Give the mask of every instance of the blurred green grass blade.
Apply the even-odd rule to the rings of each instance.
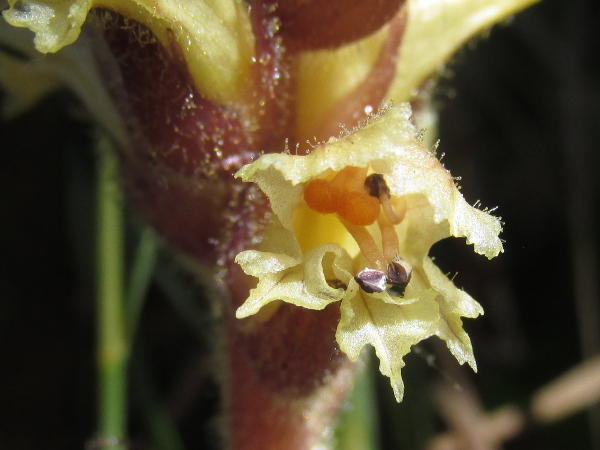
[[[335,435],[335,450],[380,450],[379,431],[379,421],[374,376],[374,372],[371,367],[373,359],[368,355],[367,362],[361,361],[355,377],[354,386],[340,414],[338,426]]]
[[[141,231],[132,264],[131,272],[127,287],[127,330],[130,346],[134,338],[145,298],[151,281],[158,253],[157,237],[153,229],[149,227],[145,227]]]

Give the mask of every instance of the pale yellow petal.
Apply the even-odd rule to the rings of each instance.
[[[372,344],[380,361],[380,372],[389,377],[397,401],[402,401],[404,386],[401,375],[401,370],[404,365],[403,357],[410,352],[412,346],[432,335],[435,329],[435,325],[439,318],[439,311],[435,299],[436,294],[431,291],[424,292],[418,300],[406,305],[396,305],[383,302],[371,296],[358,288],[357,284],[353,281],[349,287],[347,294],[341,305],[341,318],[336,334],[336,338],[341,348],[352,360],[356,360],[365,345]]]
[[[455,286],[430,259],[426,257],[423,268],[433,289],[439,294],[436,298],[440,312],[440,318],[435,334],[442,339],[460,364],[467,363],[476,371],[476,364],[470,339],[463,327],[461,317],[474,318],[484,313],[482,307],[469,295]]]
[[[388,26],[385,26],[371,35],[357,41],[344,45],[337,49],[330,49],[302,52],[297,57],[297,73],[296,96],[297,100],[296,135],[301,136],[311,136],[311,130],[318,129],[321,124],[328,119],[327,115],[334,106],[353,91],[367,76],[377,61],[381,47],[389,33]]]
[[[293,230],[294,210],[299,205],[304,187],[300,183],[309,179],[310,175],[303,181],[290,180],[288,171],[295,171],[294,164],[303,161],[297,157],[287,154],[267,154],[262,156],[255,162],[245,165],[235,176],[241,178],[243,181],[256,183],[269,199],[271,208],[283,226],[289,230]]]
[[[451,236],[449,224],[447,220],[443,220],[437,224],[434,220],[434,209],[429,203],[426,197],[422,195],[407,195],[407,211],[404,219],[396,228],[398,235],[401,256],[413,266],[418,267],[422,265],[433,244],[441,240]]]
[[[296,266],[302,263],[303,257],[299,246],[291,230],[284,228],[278,220],[273,220],[265,230],[265,234],[260,244],[260,251],[252,250],[244,251],[236,256],[236,262],[241,265],[246,273],[253,276],[259,276],[266,273],[271,273],[280,272],[292,267]]]
[[[388,98],[396,102],[409,100],[419,87],[431,76],[435,74],[466,41],[479,34],[495,24],[540,0],[408,0],[408,21],[401,47],[396,76],[388,92]]]
[[[291,267],[284,266],[290,261],[285,255],[281,255],[271,254],[262,255],[260,251],[249,251],[241,253],[235,260],[247,274],[258,276],[259,280],[257,287],[251,291],[248,300],[236,311],[236,317],[243,318],[255,314],[263,307],[272,302],[279,300],[309,309],[321,310],[331,303],[342,299],[345,291],[342,287],[331,287],[325,274],[326,271],[341,275],[347,280],[351,277],[349,271],[353,265],[350,258],[342,248],[336,245],[331,244],[318,247],[306,253],[302,263]],[[325,270],[323,266],[326,261],[332,268]],[[274,271],[279,267],[285,267],[282,271]],[[330,254],[334,258],[325,258]],[[265,261],[260,263],[263,256]]]
[[[55,52],[67,45],[72,43],[78,38],[82,26],[93,3],[91,0],[32,0],[9,0],[10,9],[2,13],[7,22],[16,27],[25,27],[30,29],[36,34],[34,40],[36,48],[42,53]]]
[[[449,219],[450,227],[450,233],[454,236],[465,236],[468,244],[473,244],[476,252],[485,256],[490,259],[498,255],[498,253],[503,251],[501,241],[498,236],[502,230],[502,225],[499,218],[493,216],[489,213],[478,209],[467,204],[461,196],[462,201],[457,201],[455,210],[453,216]]]

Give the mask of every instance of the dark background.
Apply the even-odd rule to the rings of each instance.
[[[572,1],[546,0],[470,44],[453,59],[436,89],[435,100],[441,111],[439,135],[445,164],[455,176],[462,176],[463,193],[470,203],[480,199],[504,219],[505,253],[490,263],[460,242],[447,241],[433,248],[438,262],[445,271],[458,274],[454,281],[482,303],[487,315],[466,325],[474,344],[480,373],[470,377],[487,410],[510,403],[526,406],[533,392],[582,360],[584,352],[598,353],[597,329],[586,330],[585,320],[599,320],[597,295],[598,217],[600,86],[598,8],[595,0]],[[80,120],[75,100],[64,91],[47,98],[33,110],[0,126],[0,449],[76,449],[93,436],[95,421],[93,240],[93,161],[91,128]],[[133,440],[145,446],[149,439],[142,412],[147,409],[142,400],[155,398],[175,419],[187,448],[202,448],[211,438],[203,424],[213,417],[218,399],[213,381],[203,372],[207,345],[198,329],[204,323],[202,307],[192,300],[202,289],[192,286],[165,256],[161,258],[143,316],[132,371],[131,425]],[[390,406],[391,393],[386,379],[379,383],[382,448],[417,449],[444,425],[433,413],[430,380],[451,377],[441,367],[429,367],[419,355],[410,355],[406,370],[407,399],[400,406]],[[507,449],[593,449],[588,417],[581,413],[549,426],[533,426],[505,445]],[[587,350],[582,350],[581,335],[591,335]],[[174,296],[190,299],[178,304],[168,299]],[[435,351],[425,346],[423,353]]]

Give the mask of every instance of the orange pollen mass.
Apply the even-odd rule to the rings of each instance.
[[[371,196],[364,192],[348,190],[334,185],[328,180],[320,179],[310,180],[304,191],[304,198],[308,206],[315,211],[324,214],[337,213],[341,219],[354,225],[361,226],[366,226],[375,222],[380,214],[380,202],[378,198]]]
[[[324,214],[328,214],[336,212],[339,204],[339,199],[341,195],[341,190],[331,185],[329,181],[322,179],[316,179],[309,182],[304,191],[304,198],[308,206],[315,211]]]
[[[376,221],[380,213],[380,203],[378,199],[365,193],[357,192],[351,192],[345,191],[337,211],[338,215],[344,220],[352,224],[359,226],[368,226]]]

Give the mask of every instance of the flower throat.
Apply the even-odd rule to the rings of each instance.
[[[380,292],[389,288],[391,293],[401,296],[410,279],[412,268],[399,255],[399,244],[395,226],[403,220],[406,210],[406,202],[404,198],[398,198],[394,209],[389,189],[383,175],[375,173],[367,175],[369,168],[347,167],[340,171],[330,180],[317,178],[310,181],[304,191],[304,199],[309,208],[321,214],[337,214],[341,222],[356,242],[370,267],[358,273],[355,278],[362,289],[369,293]],[[367,227],[377,222],[381,235],[382,244],[380,249]]]

